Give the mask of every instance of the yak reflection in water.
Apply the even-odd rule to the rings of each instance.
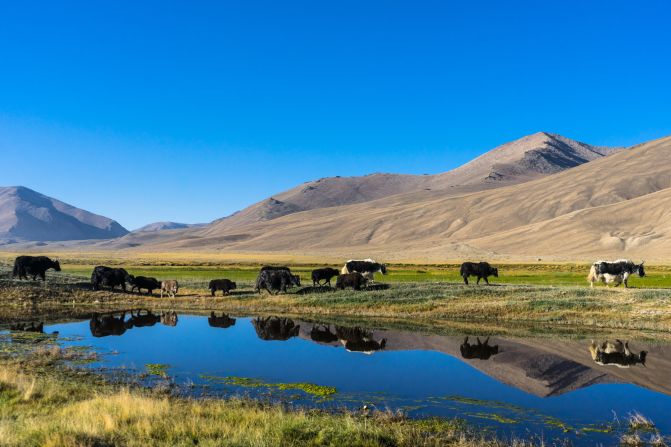
[[[337,335],[330,331],[330,325],[320,324],[315,324],[312,328],[310,334],[311,340],[320,343],[332,343],[338,341]]]
[[[237,319],[232,318],[228,315],[224,313],[219,317],[216,316],[215,312],[211,312],[210,317],[208,317],[208,323],[210,327],[223,328],[228,328],[235,325]]]
[[[336,336],[347,351],[354,352],[360,352],[368,354],[384,349],[386,345],[386,339],[382,338],[379,342],[375,340],[371,331],[357,327],[348,327],[336,326]]]
[[[164,325],[173,327],[177,325],[178,319],[177,313],[173,311],[166,312],[162,312],[158,315],[147,309],[134,309],[126,311],[111,312],[103,314],[97,314],[92,317],[89,324],[91,333],[94,337],[102,337],[114,335],[118,336],[122,335],[128,330],[139,327],[150,327],[160,322]],[[126,313],[130,313],[130,318],[126,321]]]
[[[17,323],[10,326],[10,331],[17,332],[25,332],[44,333],[43,329],[44,325],[43,322],[35,323],[37,322],[32,322],[28,323]]]
[[[300,329],[300,325],[296,325],[293,320],[286,318],[282,318],[274,316],[264,318],[259,317],[252,320],[252,324],[259,338],[263,340],[270,341],[270,340],[285,341],[298,335]]]
[[[485,339],[484,343],[476,336],[477,343],[470,344],[468,335],[464,340],[460,347],[460,351],[463,358],[468,359],[476,359],[487,360],[493,355],[499,354],[499,349],[498,345],[490,346],[489,343],[489,336]]]
[[[598,365],[613,365],[624,368],[638,364],[645,366],[647,356],[647,352],[643,350],[638,354],[634,354],[629,348],[628,341],[623,342],[617,339],[613,342],[607,340],[598,345],[593,339],[589,347],[592,358]]]

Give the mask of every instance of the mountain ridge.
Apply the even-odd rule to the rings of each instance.
[[[128,234],[127,230],[117,222],[109,218],[86,211],[23,186],[13,186],[9,187],[0,187],[0,239],[26,241],[52,241],[98,239],[106,239],[118,237]]]

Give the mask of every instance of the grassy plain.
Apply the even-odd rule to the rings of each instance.
[[[647,277],[630,279],[631,289],[598,287],[590,289],[585,279],[586,266],[578,264],[517,264],[499,265],[500,278],[491,278],[494,285],[464,285],[458,275],[458,265],[390,265],[388,275],[377,277],[386,284],[367,291],[326,291],[312,288],[309,273],[315,265],[302,264],[292,265],[292,270],[302,276],[303,288],[281,295],[255,294],[252,286],[260,265],[189,260],[189,265],[180,260],[164,258],[161,265],[152,265],[153,259],[62,259],[63,272],[48,273],[48,283],[9,281],[9,258],[0,269],[0,319],[6,320],[29,304],[51,314],[68,309],[80,312],[115,308],[144,307],[185,311],[221,311],[239,315],[248,314],[280,314],[307,317],[351,318],[381,320],[427,327],[475,324],[496,327],[527,325],[533,329],[552,327],[601,328],[660,331],[665,338],[671,328],[671,268],[664,266],[649,266]],[[155,277],[159,279],[178,279],[181,286],[179,296],[173,299],[109,291],[91,292],[88,283],[90,272],[95,264],[124,266],[131,274]],[[228,278],[238,282],[238,288],[231,296],[211,298],[207,287],[209,280],[214,278]]]
[[[671,339],[671,267],[649,266],[647,278],[633,278],[630,289],[598,287],[592,290],[587,286],[585,264],[499,264],[501,275],[492,286],[462,285],[457,264],[431,265],[390,265],[390,275],[377,277],[385,285],[365,291],[327,291],[313,289],[307,278],[315,262],[292,263],[278,258],[271,263],[288,263],[303,279],[303,288],[281,295],[255,294],[251,288],[260,264],[240,261],[165,258],[67,258],[61,255],[62,273],[49,272],[47,283],[10,280],[12,256],[0,256],[0,327],[10,322],[42,319],[46,321],[86,318],[93,312],[139,307],[197,313],[224,312],[236,315],[280,314],[324,321],[351,321],[357,324],[410,327],[436,332],[528,334],[551,336],[562,331],[570,335],[612,331],[620,336],[629,331],[654,339]],[[74,355],[57,347],[26,343],[26,351],[17,354],[16,349],[0,349],[0,445],[14,446],[207,445],[263,446],[324,445],[399,446],[468,446],[529,445],[523,441],[484,439],[458,421],[434,419],[410,420],[392,414],[334,413],[291,409],[242,400],[184,399],[156,390],[119,387],[106,382],[98,376],[69,368],[64,362]],[[105,290],[91,292],[88,278],[94,265],[124,266],[132,274],[179,280],[182,286],[175,299]],[[212,278],[227,278],[237,281],[239,288],[230,296],[210,296],[206,285]]]

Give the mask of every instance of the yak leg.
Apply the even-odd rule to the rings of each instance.
[[[479,283],[481,279],[480,275],[479,277],[478,275],[476,283],[477,284],[479,285]]]
[[[484,280],[487,285],[489,285],[488,278],[486,277],[484,277]]]
[[[463,278],[465,285],[468,285],[469,284],[468,280],[468,276],[466,275],[464,275]]]

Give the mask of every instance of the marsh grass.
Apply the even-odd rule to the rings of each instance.
[[[114,386],[100,381],[94,374],[68,369],[59,364],[59,357],[55,353],[48,358],[27,353],[19,358],[0,357],[0,445],[9,447],[20,446],[177,446],[188,445],[211,446],[317,446],[479,446],[530,445],[522,441],[503,442],[476,434],[458,420],[437,419],[409,420],[397,414],[382,412],[367,413],[349,412],[330,413],[314,410],[289,410],[279,405],[264,404],[240,399],[184,399],[156,393],[150,390]]]

